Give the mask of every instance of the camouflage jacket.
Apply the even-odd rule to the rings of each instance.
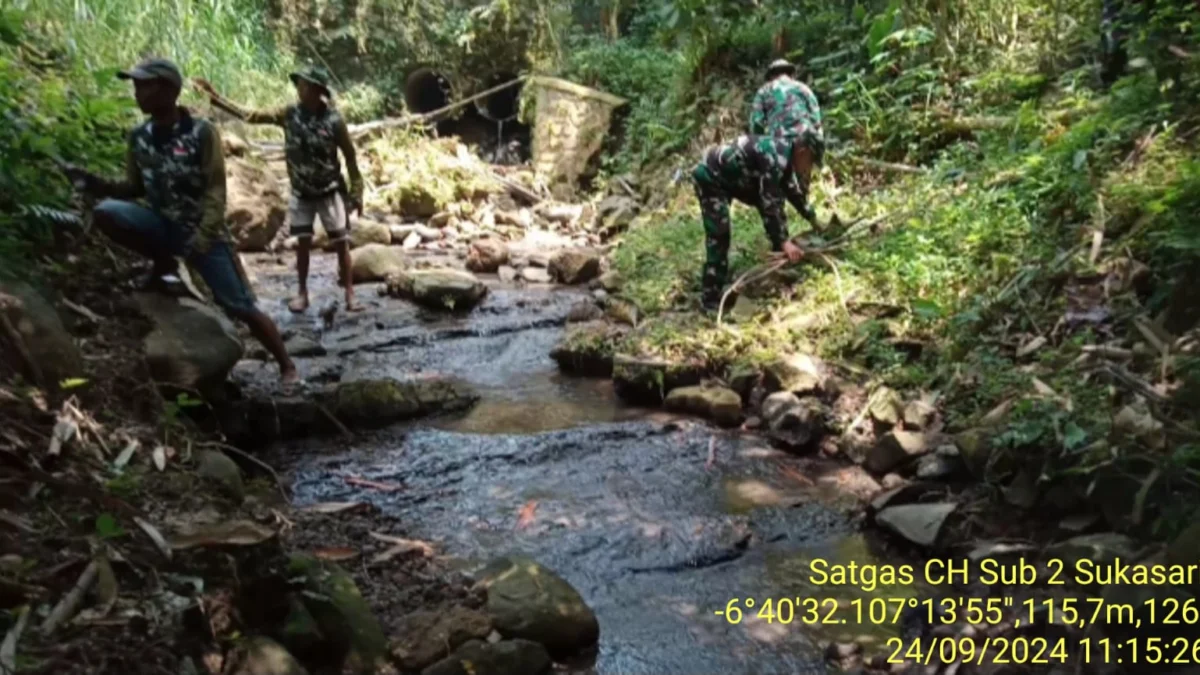
[[[325,197],[342,186],[341,166],[337,155],[340,149],[345,158],[350,181],[349,194],[356,199],[361,199],[363,181],[358,168],[355,152],[344,120],[338,111],[330,106],[317,113],[313,113],[296,104],[268,110],[247,110],[224,100],[214,101],[249,123],[278,125],[284,129],[286,161],[292,191],[297,197],[307,199]]]
[[[719,187],[733,198],[756,207],[761,211],[767,232],[787,233],[787,219],[783,200],[790,202],[805,219],[814,217],[808,201],[806,192],[795,176],[791,163],[792,140],[784,138],[742,135],[732,143],[709,148],[697,172],[697,177]]]
[[[206,120],[193,117],[186,109],[180,108],[180,120],[169,130],[155,128],[149,120],[135,128],[129,135],[126,163],[126,183],[119,191],[130,198],[145,197],[151,209],[182,227],[192,236],[191,245],[195,250],[207,250],[208,244],[217,241],[229,241],[229,231],[225,221],[226,188],[222,148],[218,131]]]
[[[767,83],[758,90],[752,102],[749,128],[752,135],[787,136],[802,124],[810,127],[820,136],[824,136],[819,105],[814,93],[804,84],[785,75]]]

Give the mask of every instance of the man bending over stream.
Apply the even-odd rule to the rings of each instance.
[[[230,233],[225,222],[226,190],[222,145],[216,127],[176,104],[182,87],[182,74],[171,61],[153,58],[117,76],[134,82],[137,106],[150,117],[129,134],[125,180],[112,182],[77,167],[66,167],[66,174],[94,196],[107,197],[93,211],[93,224],[115,242],[151,259],[155,267],[142,287],[148,290],[166,290],[177,269],[176,257],[182,257],[203,278],[218,305],[231,317],[244,323],[278,362],[283,383],[289,386],[298,381],[298,374],[274,322],[257,307],[254,295],[230,243]],[[145,197],[149,209],[131,201]]]
[[[251,124],[268,124],[282,127],[285,135],[286,161],[292,192],[289,207],[290,234],[298,238],[297,267],[299,282],[298,295],[289,302],[289,309],[297,313],[305,311],[309,305],[307,282],[315,218],[319,216],[328,235],[337,246],[340,274],[345,290],[346,309],[353,312],[362,309],[355,301],[347,235],[350,224],[349,216],[362,207],[362,179],[356,160],[356,154],[343,118],[331,104],[331,93],[326,72],[314,66],[290,75],[297,91],[298,103],[269,110],[248,110],[221,97],[209,82],[198,78],[194,80],[197,88],[208,95],[213,105]],[[349,195],[343,196],[346,191],[338,156],[339,149],[344,157],[350,179]]]

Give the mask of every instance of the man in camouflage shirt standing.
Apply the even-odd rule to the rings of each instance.
[[[298,294],[288,305],[292,312],[302,312],[309,307],[307,281],[315,218],[319,216],[328,235],[337,247],[340,273],[344,287],[346,308],[351,312],[362,308],[355,302],[348,241],[349,217],[356,211],[361,213],[363,184],[354,149],[344,119],[330,103],[329,75],[321,68],[310,67],[301,72],[290,74],[298,94],[298,103],[269,110],[248,110],[221,97],[207,81],[197,78],[196,86],[211,97],[212,104],[251,124],[270,124],[282,127],[285,134],[286,160],[291,188],[289,208],[290,234],[298,238],[297,267],[299,282]],[[344,197],[345,188],[338,156],[339,149],[344,157],[350,179],[349,195]]]
[[[794,263],[804,255],[801,249],[788,239],[785,198],[802,214],[812,213],[807,204],[806,191],[813,165],[823,162],[824,142],[811,128],[800,126],[789,136],[741,136],[732,143],[710,148],[692,172],[692,178],[700,205],[705,233],[706,261],[702,278],[702,303],[706,309],[714,309],[719,303],[728,272],[728,252],[731,240],[730,201],[737,200],[755,207],[759,211],[773,251],[782,252]]]
[[[781,58],[770,65],[767,74],[768,81],[756,93],[751,106],[749,127],[750,135],[790,136],[802,125],[811,130],[819,137],[823,136],[821,113],[817,99],[809,87],[793,78],[795,66]]]
[[[277,360],[285,386],[298,381],[298,374],[274,322],[256,306],[255,298],[230,242],[230,234],[225,221],[226,191],[222,145],[216,127],[176,104],[182,87],[182,74],[171,61],[153,58],[117,76],[134,82],[137,105],[151,118],[130,132],[124,181],[108,181],[82,169],[67,167],[66,174],[93,195],[106,197],[93,211],[93,224],[117,243],[151,259],[155,266],[145,286],[163,288],[177,270],[176,256],[181,257],[203,278],[217,304],[234,319],[242,321]],[[132,202],[144,197],[150,208]]]

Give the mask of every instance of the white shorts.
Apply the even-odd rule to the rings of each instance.
[[[292,236],[299,238],[311,238],[314,234],[315,219],[319,216],[323,227],[332,242],[345,238],[349,228],[349,217],[340,192],[335,192],[329,196],[317,199],[302,199],[293,194],[289,202],[289,231]]]

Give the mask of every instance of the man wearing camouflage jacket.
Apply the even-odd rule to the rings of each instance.
[[[134,82],[137,106],[150,117],[129,134],[124,181],[109,181],[77,167],[66,167],[66,173],[89,193],[105,198],[93,211],[94,225],[117,243],[151,259],[155,265],[144,287],[168,291],[177,270],[176,257],[182,257],[201,276],[217,303],[229,316],[243,322],[277,360],[285,386],[298,381],[298,374],[274,322],[256,306],[256,300],[232,245],[225,220],[226,190],[222,145],[216,127],[177,105],[183,78],[176,65],[165,59],[150,59],[118,76]],[[146,206],[133,202],[144,197]]]
[[[793,78],[795,67],[786,60],[781,59],[771,63],[767,73],[768,81],[756,93],[751,106],[749,127],[750,135],[783,136],[793,135],[802,125],[819,136],[823,136],[821,113],[817,99],[809,87]]]
[[[298,103],[268,110],[248,110],[221,97],[207,81],[200,79],[195,81],[198,88],[210,96],[212,104],[251,124],[268,124],[282,127],[285,135],[286,161],[291,187],[289,210],[290,234],[298,239],[297,266],[299,281],[298,295],[288,304],[292,312],[302,312],[309,307],[307,284],[311,244],[315,220],[319,216],[329,237],[336,243],[347,311],[362,309],[355,301],[347,235],[350,224],[349,218],[356,211],[361,212],[363,183],[345,121],[329,101],[331,94],[328,74],[322,68],[310,67],[290,76],[297,89]],[[344,157],[350,179],[348,199],[343,197],[344,186],[338,154],[339,149]]]
[[[799,126],[791,137],[741,136],[732,143],[710,148],[691,174],[701,208],[705,237],[706,261],[702,277],[702,303],[706,309],[714,309],[719,303],[728,272],[728,253],[731,239],[730,202],[736,200],[755,207],[759,211],[773,251],[782,252],[794,263],[804,254],[800,248],[789,240],[784,200],[791,202],[802,214],[811,212],[806,203],[806,190],[813,165],[823,162],[823,140],[810,128]]]

